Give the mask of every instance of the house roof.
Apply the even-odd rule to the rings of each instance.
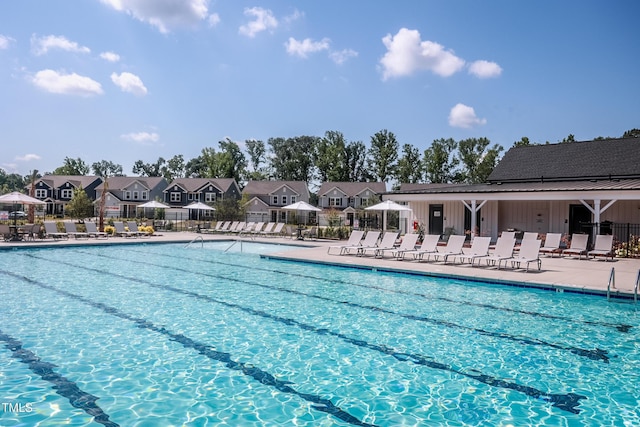
[[[119,190],[123,189],[127,187],[137,181],[150,190],[154,189],[155,187],[164,182],[167,183],[163,177],[134,177],[118,176],[108,177],[108,184],[109,190]],[[104,181],[96,189],[101,191],[104,187]]]
[[[526,182],[536,182],[570,180],[585,180],[611,178],[640,178],[640,138],[624,138],[622,139],[611,139],[541,145],[535,145],[511,148],[500,161],[488,178],[488,182],[508,182],[513,181]]]
[[[232,185],[236,184],[234,178],[177,178],[170,183],[164,191],[165,191],[174,185],[178,185],[185,189],[188,192],[194,192],[209,184],[211,184],[223,192],[226,192]]]
[[[334,188],[341,190],[347,197],[353,197],[363,192],[364,190],[368,189],[376,194],[380,194],[386,192],[386,184],[383,182],[323,182],[318,192],[318,196],[322,196],[328,193]]]
[[[254,195],[268,195],[274,193],[283,186],[287,186],[300,195],[308,195],[309,191],[306,182],[302,181],[249,181],[242,191],[243,194]]]
[[[97,176],[89,175],[45,175],[35,182],[41,181],[45,182],[49,186],[53,188],[57,188],[63,185],[68,182],[75,186],[73,187],[80,188],[78,187],[85,188],[97,180],[101,180],[101,178]]]

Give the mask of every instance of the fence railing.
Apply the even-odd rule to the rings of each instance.
[[[581,223],[581,232],[590,235],[589,244],[591,247],[597,234],[609,234],[614,236],[614,248],[616,256],[621,257],[640,257],[640,224],[605,222],[599,223]]]

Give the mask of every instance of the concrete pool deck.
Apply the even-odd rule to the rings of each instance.
[[[640,259],[616,258],[612,261],[579,259],[575,257],[542,256],[542,267],[539,272],[533,263],[529,272],[507,268],[499,269],[485,266],[473,267],[466,265],[428,261],[419,262],[408,260],[400,261],[387,257],[383,259],[375,259],[371,256],[359,257],[352,255],[330,255],[326,253],[329,246],[343,244],[347,241],[312,240],[308,241],[299,241],[281,237],[273,238],[260,237],[253,240],[245,240],[257,242],[300,245],[302,250],[279,252],[268,254],[267,258],[306,262],[312,262],[378,270],[473,279],[495,282],[507,282],[524,286],[554,288],[560,291],[586,292],[606,295],[611,269],[615,269],[615,289],[611,287],[611,296],[633,296],[634,288],[640,267]],[[137,243],[187,243],[201,238],[205,241],[235,240],[238,236],[228,235],[198,234],[191,232],[162,232],[149,238],[134,238],[112,237],[108,239],[97,239],[39,240],[26,242],[0,242],[0,250],[5,249],[40,247],[60,247],[78,245],[128,244]]]

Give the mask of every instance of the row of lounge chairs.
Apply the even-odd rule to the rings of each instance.
[[[201,229],[201,233],[211,233],[234,234],[246,237],[267,236],[282,236],[284,232],[283,228],[285,224],[281,223],[269,222],[266,224],[263,222],[220,221],[219,221],[213,229]]]
[[[108,238],[108,233],[99,231],[94,222],[84,222],[86,231],[79,231],[74,221],[66,221],[59,224],[52,221],[44,221],[44,238],[52,238],[56,240],[63,239],[68,239],[73,236],[75,239],[104,238]],[[123,237],[149,237],[148,233],[138,229],[138,224],[134,221],[127,221],[126,227],[124,221],[114,221],[115,235]],[[33,226],[38,228],[38,233],[40,230],[40,225]]]

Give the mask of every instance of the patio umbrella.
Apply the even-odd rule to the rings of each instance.
[[[138,208],[145,208],[164,209],[169,208],[171,207],[163,203],[156,201],[149,201],[138,206]]]
[[[407,206],[401,205],[391,200],[386,200],[379,203],[365,208],[365,210],[379,211],[383,211],[383,232],[386,226],[386,219],[388,211],[412,211]]]
[[[17,205],[44,205],[47,203],[37,199],[29,196],[23,193],[15,191],[0,196],[0,204],[7,204],[11,203],[14,207],[14,212],[16,211]],[[17,215],[14,214],[14,229],[17,234]]]
[[[185,207],[189,210],[198,210],[198,221],[200,218],[200,211],[202,210],[207,211],[211,211],[216,209],[204,203],[198,201],[190,204]]]
[[[304,211],[313,211],[317,212],[323,210],[321,209],[316,207],[309,204],[309,203],[302,201],[298,201],[298,202],[285,206],[282,208],[283,210]]]

